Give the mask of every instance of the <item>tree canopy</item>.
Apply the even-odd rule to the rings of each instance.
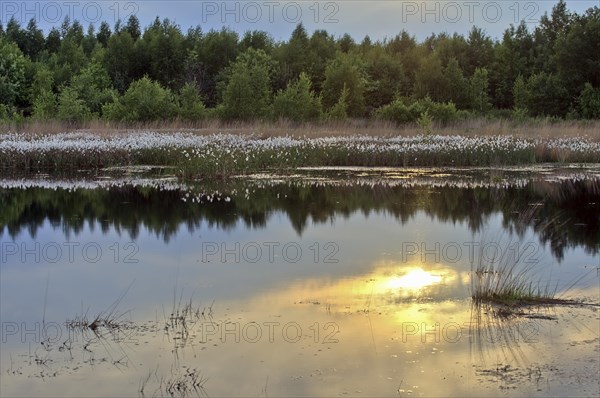
[[[254,30],[240,36],[230,28],[204,31],[200,25],[184,31],[171,20],[157,18],[145,28],[134,15],[112,27],[106,22],[84,28],[78,21],[65,20],[45,34],[32,18],[23,28],[13,17],[0,30],[0,119],[31,117],[66,120],[70,122],[99,118],[132,121],[181,118],[185,120],[198,120],[213,116],[231,120],[286,118],[295,121],[315,120],[333,114],[359,118],[378,117],[394,114],[394,120],[404,120],[403,112],[419,101],[452,105],[456,111],[478,115],[510,114],[514,110],[531,117],[599,118],[600,66],[600,8],[596,6],[580,14],[569,11],[564,1],[560,0],[549,14],[542,17],[539,24],[531,29],[524,23],[509,26],[499,40],[490,38],[484,30],[474,26],[467,35],[433,34],[420,43],[406,30],[393,37],[377,41],[368,36],[358,42],[348,35],[335,37],[323,30],[308,32],[302,24],[298,24],[287,41],[275,41],[267,32]]]

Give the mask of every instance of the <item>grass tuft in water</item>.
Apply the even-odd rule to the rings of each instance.
[[[550,304],[562,302],[564,300],[557,298],[558,282],[553,284],[549,281],[545,282],[532,280],[532,267],[520,267],[518,263],[507,264],[507,262],[499,265],[489,264],[479,264],[474,273],[474,286],[472,297],[475,301],[509,305],[530,304]]]
[[[478,264],[472,272],[472,298],[475,304],[491,304],[500,306],[499,312],[507,314],[519,313],[518,307],[530,305],[547,305],[574,304],[578,302],[558,296],[560,282],[536,277],[540,273],[538,258],[534,261],[530,258],[524,261],[522,254],[510,249],[515,245],[522,242],[511,242],[498,252],[502,253],[494,258],[488,258],[480,251]],[[535,216],[536,211],[534,207],[532,210],[523,211],[515,223],[516,230],[522,232],[530,225],[535,224],[538,230],[552,228],[553,220],[546,221],[542,224],[537,220],[541,220]],[[582,277],[569,286],[566,290],[569,290],[579,283]],[[497,242],[497,247],[501,247]]]

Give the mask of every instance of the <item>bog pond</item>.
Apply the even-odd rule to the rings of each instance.
[[[600,166],[541,166],[529,168],[304,168],[286,176],[261,174],[184,184],[161,170],[129,169],[63,178],[45,176],[0,178],[0,316],[1,321],[0,396],[549,396],[599,396],[600,346]],[[567,304],[512,305],[508,307],[472,302],[474,274],[479,265],[510,263],[531,286],[574,301]]]

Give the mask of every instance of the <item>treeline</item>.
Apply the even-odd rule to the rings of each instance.
[[[170,20],[158,18],[142,31],[138,18],[131,16],[124,25],[119,21],[111,28],[105,21],[96,29],[91,25],[85,30],[79,22],[68,19],[45,35],[33,19],[24,28],[13,18],[4,27],[0,22],[0,120],[56,120],[75,123],[97,118],[121,122],[143,122],[157,120],[180,120],[194,122],[209,118],[228,120],[284,119],[300,122],[323,119],[380,118],[403,123],[417,121],[426,125],[433,121],[443,123],[472,116],[517,118],[542,117],[577,119],[600,119],[600,7],[589,8],[584,14],[571,13],[562,0],[554,6],[550,15],[543,15],[538,26],[530,31],[524,22],[506,29],[501,40],[493,40],[481,29],[473,27],[467,36],[435,33],[420,43],[405,30],[391,39],[374,42],[367,36],[358,44],[348,35],[336,38],[321,29],[309,34],[300,23],[286,42],[275,42],[265,31],[250,31],[241,36],[227,28],[205,32],[198,26],[185,32]]]

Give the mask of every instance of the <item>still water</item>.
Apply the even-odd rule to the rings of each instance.
[[[46,396],[467,396],[598,396],[599,361],[600,173],[599,167],[562,169],[359,169],[303,170],[293,176],[255,175],[231,180],[182,184],[166,176],[105,175],[75,179],[0,179],[0,314],[2,329],[0,396]],[[517,314],[499,314],[495,307],[473,307],[471,273],[479,263],[504,260],[527,267],[532,283],[556,288],[559,296],[579,300],[581,304],[524,308]]]

